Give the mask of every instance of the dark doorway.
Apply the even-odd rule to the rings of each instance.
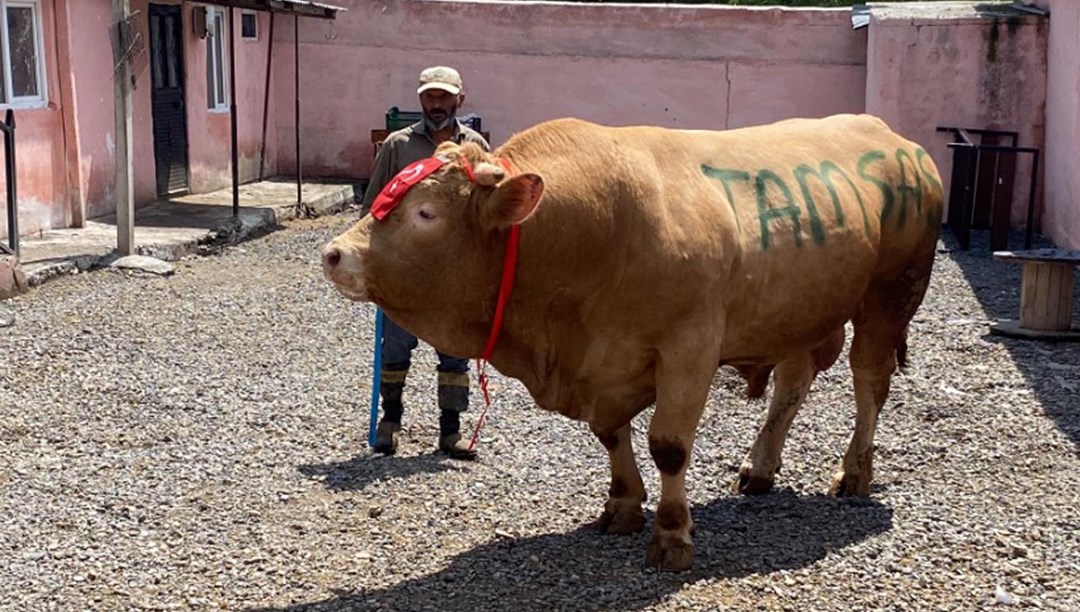
[[[150,4],[148,12],[150,31],[150,56],[152,87],[152,112],[157,191],[159,196],[181,193],[188,191],[188,148],[185,106],[181,9],[180,5]]]

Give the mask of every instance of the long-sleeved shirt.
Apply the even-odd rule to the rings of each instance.
[[[420,121],[412,125],[389,134],[383,142],[375,159],[372,175],[364,193],[361,205],[361,217],[368,214],[375,197],[394,176],[408,165],[434,155],[437,145],[424,122]],[[486,151],[490,151],[489,145],[479,133],[466,126],[454,118],[454,132],[451,138],[456,143],[473,142],[479,145]]]

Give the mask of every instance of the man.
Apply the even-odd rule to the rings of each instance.
[[[423,113],[422,121],[388,135],[377,154],[371,179],[365,191],[361,207],[361,216],[368,214],[376,196],[393,177],[409,164],[433,156],[437,146],[445,141],[474,142],[489,151],[489,145],[480,134],[464,125],[457,119],[456,114],[465,99],[461,77],[455,69],[437,65],[420,73],[418,93]],[[412,351],[418,344],[417,338],[387,318],[384,322],[384,334],[382,345],[381,393],[383,414],[377,429],[375,451],[388,455],[396,453],[403,414],[402,395],[405,381],[411,362]],[[467,410],[469,402],[469,363],[464,359],[438,353],[439,449],[455,459],[473,460],[477,456],[460,433],[460,413]]]

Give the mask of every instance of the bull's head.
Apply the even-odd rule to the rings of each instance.
[[[448,324],[471,325],[485,318],[491,307],[508,229],[529,217],[537,207],[544,189],[542,177],[532,173],[510,174],[476,144],[445,143],[437,149],[436,156],[446,161],[436,170],[389,201],[384,198],[379,212],[368,215],[330,242],[323,250],[323,272],[342,294],[353,300],[374,302],[400,324],[425,339]],[[393,181],[384,188],[384,195],[393,186]]]

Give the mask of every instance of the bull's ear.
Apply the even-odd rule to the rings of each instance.
[[[489,227],[504,227],[521,223],[534,212],[543,194],[544,188],[543,180],[538,174],[527,173],[514,176],[506,180],[496,188],[484,204],[483,221]]]

